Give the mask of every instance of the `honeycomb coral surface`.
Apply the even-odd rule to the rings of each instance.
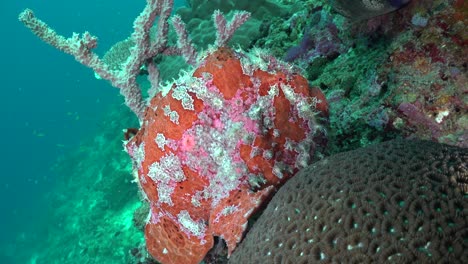
[[[464,177],[456,177],[467,173],[468,150],[424,141],[413,141],[395,140],[353,151],[338,154],[314,164],[300,172],[281,188],[231,257],[230,263],[468,263],[468,198],[462,187]]]

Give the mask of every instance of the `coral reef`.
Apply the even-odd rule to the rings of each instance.
[[[37,231],[42,233],[26,248],[17,253],[22,259],[17,261],[4,263],[133,263],[128,251],[137,245],[144,245],[144,235],[132,223],[134,212],[142,203],[136,194],[140,190],[132,181],[131,174],[132,169],[130,157],[121,150],[122,126],[138,123],[134,115],[127,109],[122,109],[120,101],[112,106],[116,110],[103,113],[100,129],[94,133],[92,137],[82,140],[79,146],[67,152],[57,160],[53,167],[53,171],[58,175],[53,191],[47,194],[47,206],[40,209],[48,214],[48,223]]]
[[[233,252],[231,263],[250,263],[327,261],[364,263],[368,262],[405,261],[466,260],[467,236],[466,205],[467,189],[466,150],[422,141],[394,141],[333,156],[306,168],[280,190],[243,242],[238,246],[254,213],[269,200],[275,191],[301,169],[325,155],[341,152],[396,138],[417,138],[468,148],[467,65],[467,3],[462,0],[420,0],[288,1],[260,0],[254,1],[192,0],[171,19],[173,0],[147,0],[147,6],[134,22],[134,33],[127,39],[115,44],[102,59],[94,53],[98,39],[87,32],[67,38],[58,34],[27,8],[18,18],[41,39],[93,69],[97,77],[107,80],[121,91],[127,105],[138,118],[139,128],[126,129],[124,145],[134,164],[134,177],[147,203],[124,203],[131,189],[114,196],[118,181],[128,177],[128,170],[112,162],[96,173],[100,176],[90,189],[98,198],[95,204],[84,198],[86,211],[80,219],[64,218],[67,237],[79,242],[77,249],[67,248],[69,255],[84,262],[103,251],[109,256],[101,256],[95,261],[154,263],[141,242],[139,230],[144,229],[148,252],[162,263],[222,263]],[[135,211],[131,228],[121,223],[95,231],[90,219],[102,216],[104,222],[124,218],[127,224],[132,214],[127,210],[118,211],[120,205]],[[133,243],[120,247],[118,252],[110,252],[102,245],[121,234],[117,226],[123,226]],[[112,170],[118,170],[114,181],[102,184],[103,175],[113,174]],[[82,243],[76,228],[87,234],[81,237],[103,244]],[[56,215],[63,217],[70,208],[59,208]],[[111,147],[99,141],[95,148]],[[227,48],[228,43],[243,47],[236,49]],[[275,59],[282,58],[294,65]]]
[[[191,32],[191,37],[195,45],[200,49],[206,49],[215,39],[214,29],[210,18],[215,10],[219,10],[230,17],[233,10],[243,10],[250,13],[251,17],[238,31],[231,41],[232,44],[239,46],[244,49],[252,48],[252,42],[262,36],[262,32],[260,29],[265,22],[275,18],[282,17],[288,14],[290,4],[282,4],[272,0],[256,0],[254,4],[249,0],[216,0],[212,1],[198,0],[190,0],[188,6],[178,9],[177,13],[187,25],[188,32]]]
[[[468,150],[427,141],[411,140],[394,140],[353,151],[340,153],[322,160],[301,171],[279,190],[241,244],[231,256],[230,263],[424,263],[466,263],[468,259],[468,217],[468,204],[467,195],[455,179],[456,174],[467,174]]]
[[[467,101],[466,77],[467,37],[464,29],[468,24],[465,1],[420,0],[411,2],[400,10],[364,21],[347,20],[333,12],[326,1],[302,1],[303,9],[285,20],[276,20],[269,26],[267,37],[256,41],[276,55],[290,57],[293,50],[293,63],[303,68],[312,86],[320,87],[325,93],[330,105],[329,153],[336,153],[399,137],[421,138],[463,147],[467,146]],[[322,54],[316,50],[317,44],[320,40],[333,52],[331,56],[327,53]]]

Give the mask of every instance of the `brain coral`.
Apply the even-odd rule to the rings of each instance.
[[[463,189],[465,183],[460,181],[466,180],[468,153],[467,149],[458,148],[425,141],[414,141],[396,140],[349,152],[341,153],[316,163],[301,171],[281,188],[231,257],[230,263],[468,263],[468,195]]]

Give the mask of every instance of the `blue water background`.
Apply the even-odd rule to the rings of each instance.
[[[0,1],[0,19],[2,26],[0,72],[1,81],[0,126],[3,133],[0,142],[1,153],[0,164],[0,250],[12,246],[19,239],[32,239],[40,234],[41,226],[47,224],[47,217],[42,197],[53,189],[57,176],[49,169],[59,156],[77,147],[83,138],[91,136],[100,129],[99,121],[103,111],[107,111],[112,103],[123,102],[117,90],[104,81],[95,79],[92,71],[76,62],[71,56],[60,52],[37,38],[17,20],[18,14],[25,8],[32,8],[36,15],[65,36],[70,36],[72,32],[81,32],[88,31],[99,37],[99,46],[97,52],[101,55],[114,43],[127,37],[132,31],[133,20],[143,9],[145,1],[86,0],[76,1],[42,0],[25,0],[21,1]],[[182,4],[185,0],[180,0],[176,5]]]

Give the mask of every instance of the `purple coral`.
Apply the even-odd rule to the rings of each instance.
[[[284,60],[289,62],[301,59],[310,62],[318,57],[329,57],[341,53],[342,47],[341,40],[338,35],[339,31],[332,18],[329,14],[322,10],[318,11],[311,20],[318,20],[318,23],[305,28],[303,37],[299,44],[290,48],[285,55]]]

